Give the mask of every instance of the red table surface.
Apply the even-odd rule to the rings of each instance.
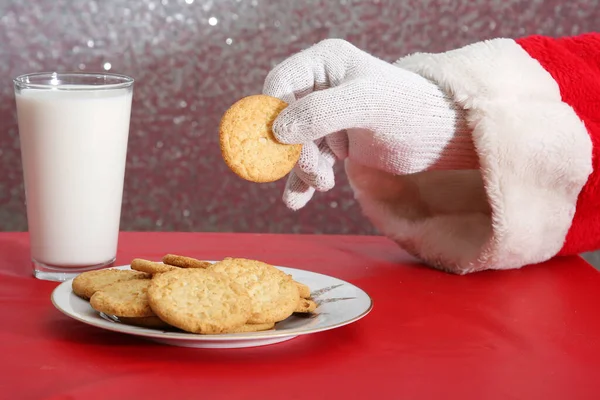
[[[134,256],[158,260],[167,252],[207,259],[235,256],[255,258],[279,265],[316,271],[344,279],[366,290],[374,299],[374,309],[368,316],[352,325],[264,347],[241,349],[196,349],[168,346],[92,327],[66,317],[52,306],[49,296],[58,283],[35,280],[30,274],[28,239],[25,233],[0,233],[0,398],[5,399],[259,399],[366,399],[368,395],[380,399],[600,399],[600,274],[579,257],[564,258],[514,271],[479,273],[467,276],[455,276],[422,267],[400,251],[396,245],[381,237],[186,233],[127,233],[121,234],[118,264],[127,264]]]

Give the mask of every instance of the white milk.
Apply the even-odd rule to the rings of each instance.
[[[116,254],[119,229],[132,97],[131,87],[115,90],[76,91],[24,89],[16,95],[22,159],[26,194],[28,223],[31,243],[31,255],[34,260],[51,266],[66,267],[78,267],[95,265],[112,261]]]

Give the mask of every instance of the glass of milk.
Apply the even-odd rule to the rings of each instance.
[[[27,217],[34,277],[45,280],[64,281],[82,272],[112,266],[116,259],[134,79],[126,76],[103,73],[35,73],[17,77],[14,82],[27,210]]]

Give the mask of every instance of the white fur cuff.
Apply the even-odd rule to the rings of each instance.
[[[465,273],[485,269],[507,269],[548,260],[561,249],[573,217],[578,195],[592,170],[592,143],[584,125],[570,106],[562,102],[559,87],[548,72],[512,39],[495,39],[441,54],[414,54],[398,61],[397,66],[410,70],[436,82],[468,111],[468,122],[473,131],[473,139],[480,161],[480,171],[455,171],[429,172],[403,177],[384,177],[380,173],[347,163],[348,176],[365,213],[382,232],[425,261],[437,267],[459,273]],[[389,186],[393,180],[394,189],[385,193],[372,190],[373,184],[364,180],[379,180]]]

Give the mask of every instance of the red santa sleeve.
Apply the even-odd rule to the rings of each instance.
[[[507,269],[540,262],[560,254],[572,254],[600,248],[600,176],[598,172],[600,145],[600,34],[588,34],[576,37],[558,39],[536,36],[519,39],[497,39],[480,42],[440,54],[413,54],[398,61],[397,65],[422,75],[438,83],[466,110],[480,164],[480,171],[462,171],[428,172],[409,177],[394,177],[399,181],[393,202],[380,201],[359,190],[355,195],[365,212],[377,227],[407,250],[434,267],[461,274],[486,269]],[[360,171],[354,171],[354,181],[360,183]]]

